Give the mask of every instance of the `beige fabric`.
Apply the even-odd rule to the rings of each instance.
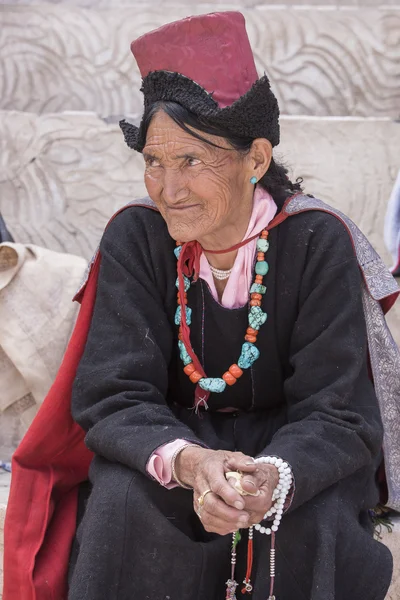
[[[86,270],[86,261],[80,257],[59,253],[32,245],[6,243],[0,244],[0,459],[9,460],[13,451],[21,440],[49,389],[54,379],[61,361],[76,318],[78,306],[71,300]]]

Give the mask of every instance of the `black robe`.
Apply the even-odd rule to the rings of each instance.
[[[106,230],[100,248],[102,258],[94,314],[85,350],[74,384],[72,410],[75,420],[87,431],[86,444],[96,454],[90,473],[92,489],[79,528],[72,558],[69,600],[222,600],[230,568],[230,538],[206,533],[194,512],[191,492],[177,488],[168,491],[149,477],[145,467],[152,452],[161,445],[180,437],[216,449],[238,450],[253,456],[266,454],[280,456],[292,466],[296,486],[293,501],[277,532],[276,600],[383,600],[391,579],[392,561],[389,550],[374,539],[367,511],[379,501],[374,474],[381,455],[382,429],[376,397],[368,372],[367,343],[361,296],[361,276],[347,230],[334,216],[316,210],[293,216],[270,232],[269,273],[264,279],[267,289],[261,305],[269,315],[256,340],[261,356],[236,384],[223,393],[210,395],[209,411],[198,416],[193,412],[194,386],[184,373],[179,357],[174,316],[176,308],[176,259],[173,252],[175,245],[160,214],[145,208],[131,207],[119,214]],[[220,377],[239,357],[247,324],[247,307],[229,310],[215,302],[206,283],[199,279],[188,291],[188,304],[192,309],[191,342],[209,377]],[[269,587],[268,537],[255,532],[254,600],[266,600]],[[238,547],[237,580],[241,583],[245,574],[246,542]],[[216,412],[227,406],[238,409],[232,414]]]

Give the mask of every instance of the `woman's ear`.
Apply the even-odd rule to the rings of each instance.
[[[267,171],[270,165],[272,159],[273,151],[270,141],[264,138],[258,138],[253,141],[248,157],[249,163],[250,177],[256,176],[258,182],[262,178]]]

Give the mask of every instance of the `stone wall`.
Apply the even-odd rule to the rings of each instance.
[[[168,21],[184,17],[190,12],[198,14],[211,10],[226,8],[225,4],[214,6],[193,3],[172,5],[167,12],[152,4],[145,9],[129,6],[93,10],[63,4],[49,5],[5,5],[0,14],[0,109],[42,113],[69,110],[88,110],[104,116],[141,112],[140,76],[129,48],[132,39]],[[395,8],[372,8],[340,10],[307,8],[285,9],[260,4],[243,10],[259,73],[266,71],[270,78],[283,114],[322,116],[400,116],[400,91],[398,66],[400,62],[400,11]]]
[[[3,146],[3,160],[0,169],[0,210],[16,240],[43,245],[52,249],[70,252],[90,258],[99,241],[105,223],[114,211],[134,198],[147,194],[143,182],[143,161],[141,155],[127,148],[117,124],[110,124],[93,114],[67,113],[48,114],[40,116],[30,113],[0,111],[0,139]],[[285,117],[281,118],[282,140],[274,155],[290,167],[292,178],[303,177],[305,190],[340,208],[358,224],[379,252],[389,261],[382,237],[383,221],[387,200],[399,167],[400,124],[384,119]]]
[[[0,140],[4,146],[3,161],[0,171],[0,209],[16,241],[29,242],[90,258],[97,245],[106,222],[116,210],[134,198],[144,195],[142,156],[126,148],[118,124],[109,124],[93,114],[49,114],[40,116],[30,113],[2,111],[0,115]],[[282,142],[274,155],[291,167],[292,177],[303,177],[305,191],[317,196],[348,214],[359,226],[389,264],[390,260],[383,242],[383,223],[387,200],[399,167],[400,124],[386,119],[282,117]],[[400,343],[400,306],[396,306],[390,318],[396,338]]]

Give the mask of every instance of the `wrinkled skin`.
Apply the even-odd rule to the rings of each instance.
[[[156,204],[166,222],[171,237],[182,242],[198,240],[204,248],[215,250],[229,248],[242,240],[247,229],[252,210],[254,186],[249,180],[254,176],[259,180],[268,169],[272,155],[272,147],[267,139],[254,140],[250,151],[245,154],[236,152],[225,139],[199,132],[204,137],[222,148],[217,148],[197,139],[183,130],[161,109],[153,118],[150,124],[143,153],[145,164],[145,182],[149,195]],[[255,465],[253,459],[238,452],[215,451],[197,447],[187,447],[179,454],[175,466],[179,479],[194,489],[194,507],[207,531],[225,535],[239,528],[260,522],[271,505],[272,493],[278,482],[278,473],[276,468],[270,465]],[[211,264],[217,268],[228,269],[232,267],[236,256],[236,251],[220,255],[206,254]],[[244,475],[242,482],[243,489],[252,493],[259,492],[257,496],[241,496],[234,488],[234,481],[226,481],[225,472],[240,470]],[[213,491],[206,495],[203,507],[199,511],[198,498],[207,488]],[[221,298],[226,281],[216,281],[217,292]]]
[[[258,181],[267,170],[272,156],[272,150],[270,142],[264,139],[255,140],[251,149],[247,154],[240,153],[233,149],[225,139],[199,132],[203,137],[224,148],[216,148],[194,137],[180,128],[170,117],[160,110],[153,118],[149,127],[143,155],[145,160],[145,182],[149,195],[156,204],[165,220],[171,237],[182,242],[198,240],[204,248],[217,249],[228,248],[243,239],[251,215],[254,187],[249,180],[255,175]]]
[[[194,489],[194,508],[207,531],[225,535],[237,530],[260,522],[272,504],[272,493],[278,483],[279,477],[276,467],[265,464],[255,464],[252,458],[239,452],[217,451],[196,447],[187,447],[178,456],[175,467],[179,480]],[[239,471],[244,474],[241,483],[243,489],[253,494],[259,491],[259,496],[241,496],[234,488],[234,480],[227,481],[224,474],[230,471]],[[198,502],[199,496],[209,489],[213,491],[204,497],[204,505],[200,508]]]

